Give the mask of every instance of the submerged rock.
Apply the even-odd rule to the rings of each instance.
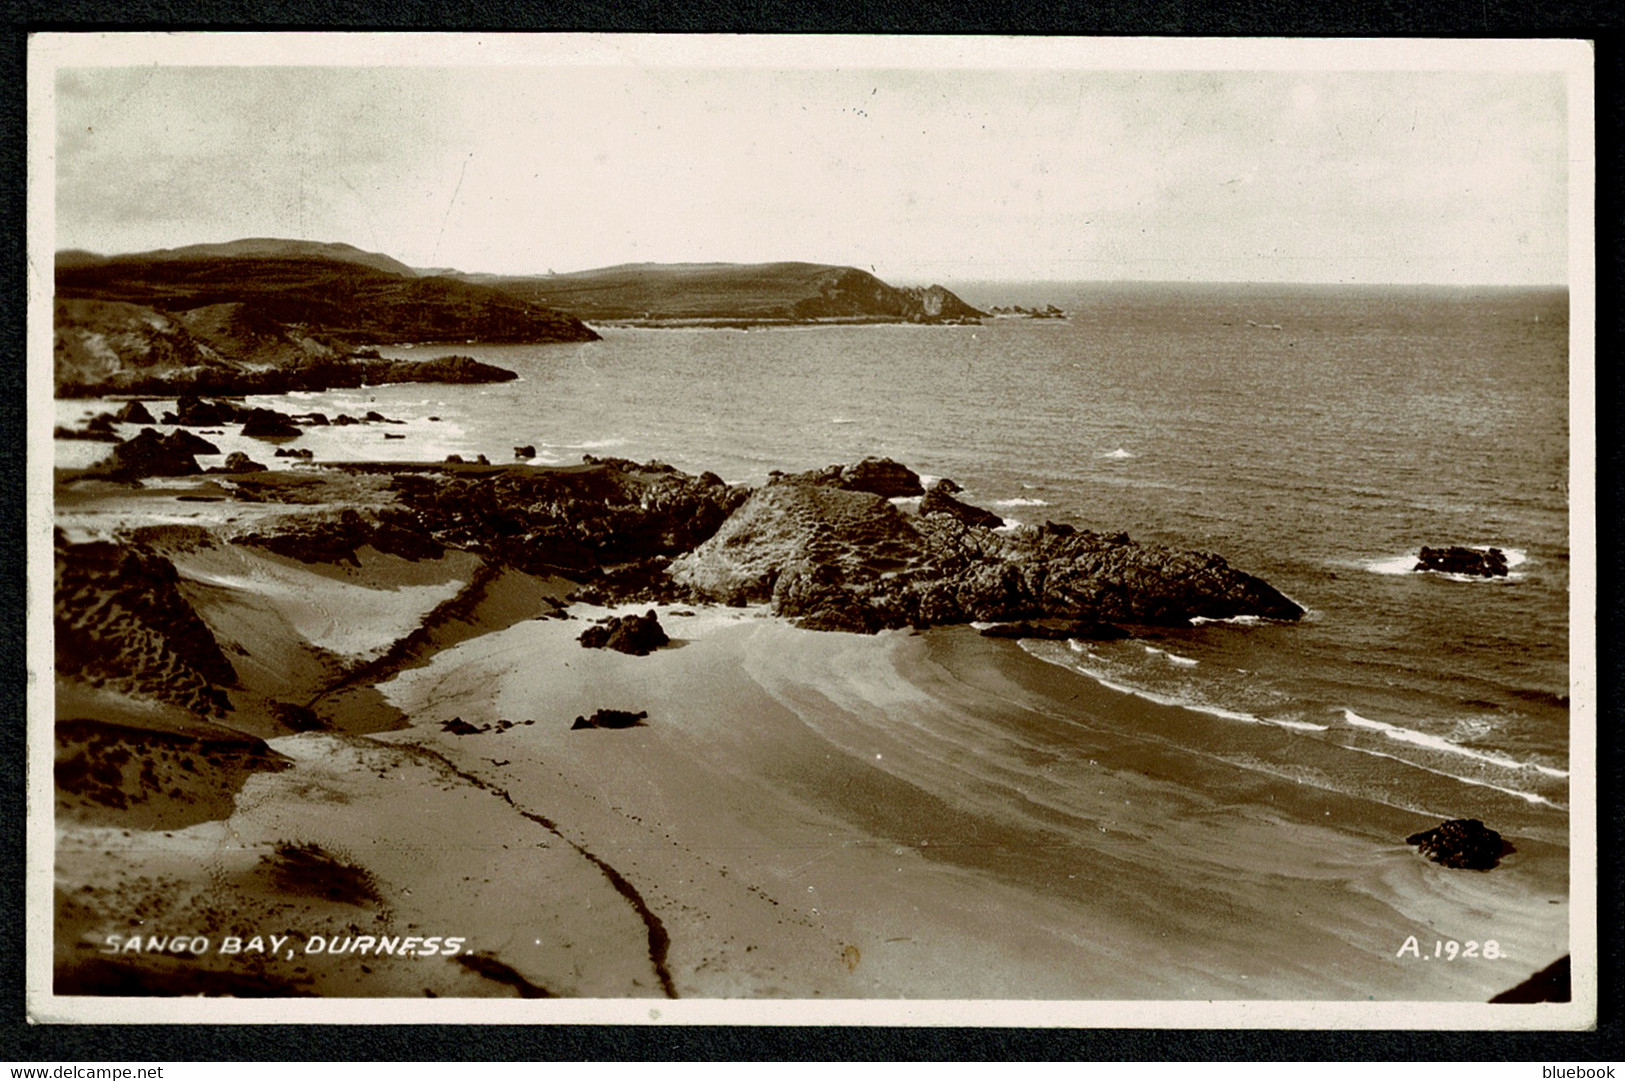
[[[643,656],[669,643],[669,639],[659,622],[655,612],[651,610],[644,615],[633,614],[619,617],[611,617],[605,622],[588,627],[577,640],[586,648],[607,648],[632,655]]]
[[[1459,546],[1436,548],[1423,546],[1420,551],[1418,561],[1412,570],[1419,572],[1430,571],[1480,577],[1505,577],[1508,573],[1508,561],[1502,549],[1491,547],[1483,550]]]
[[[1417,846],[1422,855],[1433,861],[1448,867],[1464,869],[1487,870],[1496,866],[1502,857],[1515,851],[1498,832],[1487,828],[1479,819],[1458,819],[1444,822],[1439,827],[1413,834],[1406,838],[1406,844]]]
[[[578,715],[571,727],[571,731],[592,728],[615,729],[623,729],[642,725],[648,716],[647,711],[630,712],[610,709],[599,709],[589,718]]]

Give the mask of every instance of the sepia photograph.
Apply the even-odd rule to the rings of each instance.
[[[35,34],[29,44],[29,1014],[35,1021],[501,1021],[1585,1029],[1597,1020],[1592,57],[1584,42],[199,33]]]

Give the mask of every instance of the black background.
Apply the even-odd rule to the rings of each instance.
[[[0,43],[0,310],[0,485],[0,554],[7,572],[0,581],[0,603],[9,619],[0,639],[0,966],[5,994],[0,1032],[0,1062],[51,1064],[100,1061],[830,1059],[861,1060],[1517,1060],[1558,1063],[1624,1059],[1619,988],[1621,920],[1621,634],[1619,514],[1625,469],[1616,422],[1625,370],[1620,361],[1621,203],[1621,76],[1625,63],[1625,12],[1606,2],[1515,3],[1498,0],[1212,2],[1208,0],[939,2],[927,8],[870,0],[839,3],[583,0],[501,5],[439,0],[265,0],[18,3],[4,1],[5,34]],[[24,603],[26,216],[26,42],[31,31],[134,30],[353,30],[578,31],[1327,37],[1580,38],[1595,43],[1597,97],[1597,303],[1598,647],[1601,690],[1598,724],[1600,1027],[1587,1033],[1389,1032],[634,1026],[74,1026],[28,1024],[23,1000],[25,691]]]

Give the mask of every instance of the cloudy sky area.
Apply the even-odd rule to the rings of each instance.
[[[887,280],[1117,279],[1495,283],[1558,283],[1568,280],[1567,107],[1563,76],[1539,72],[1114,71],[921,68],[706,69],[639,65],[586,67],[66,67],[56,77],[56,247],[115,253],[258,235],[347,242],[422,266],[540,274],[627,262],[802,260],[874,267]]]

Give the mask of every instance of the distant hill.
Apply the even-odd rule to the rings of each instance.
[[[252,316],[344,344],[469,341],[527,343],[595,340],[597,335],[573,316],[535,305],[483,285],[445,277],[419,277],[403,264],[344,245],[323,245],[300,241],[250,240],[104,258],[65,251],[56,263],[57,298],[126,302],[173,314],[218,304],[247,304]]]
[[[247,238],[227,242],[199,244],[109,257],[78,250],[58,252],[57,266],[85,265],[115,261],[130,262],[186,261],[216,259],[264,258],[318,258],[366,266],[388,273],[409,277],[417,276],[418,271],[384,254],[365,251],[349,244],[270,238]]]
[[[649,322],[719,320],[802,322],[829,319],[932,322],[971,320],[985,315],[942,287],[895,287],[858,268],[798,262],[760,264],[631,264],[546,276],[460,275],[462,280],[492,286],[516,298],[568,311],[583,319]]]

